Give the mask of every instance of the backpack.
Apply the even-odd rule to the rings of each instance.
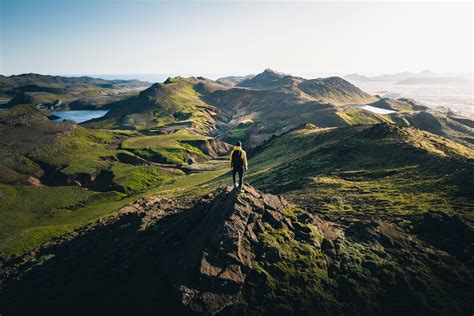
[[[244,161],[242,157],[242,150],[234,150],[232,154],[232,166],[237,169],[243,167]]]

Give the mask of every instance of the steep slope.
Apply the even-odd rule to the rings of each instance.
[[[364,104],[378,99],[364,92],[355,86],[343,79],[338,77],[329,77],[327,78],[305,80],[298,84],[298,88],[302,90],[305,93],[316,99],[319,103],[329,103],[334,105],[357,104]]]
[[[216,108],[206,103],[202,99],[202,94],[208,93],[217,89],[226,87],[210,80],[202,78],[185,78],[177,77],[175,78],[169,78],[163,83],[156,83],[149,88],[141,92],[138,96],[123,100],[111,105],[113,109],[105,116],[90,122],[87,126],[92,127],[128,129],[149,129],[176,130],[184,127],[188,127],[200,133],[207,133],[215,128],[218,111]]]
[[[61,138],[70,135],[74,132],[76,125],[68,122],[60,124],[54,123],[50,121],[45,113],[35,108],[25,105],[21,105],[8,110],[0,110],[0,152],[1,156],[0,165],[0,183],[27,183],[35,180],[29,177],[39,173],[41,170],[38,165],[34,164],[27,156],[33,156],[41,152],[49,153],[58,143]]]
[[[262,72],[252,77],[242,81],[237,86],[256,89],[263,89],[280,88],[286,85],[290,85],[296,80],[302,80],[302,78],[295,77],[278,72],[274,71],[270,69],[266,69]]]
[[[466,118],[460,119],[445,113],[434,110],[391,114],[390,119],[399,126],[411,126],[439,135],[443,136],[471,147],[474,147],[474,122]]]
[[[472,216],[473,205],[474,153],[472,149],[433,134],[412,128],[402,128],[389,124],[378,124],[371,126],[354,126],[332,129],[320,129],[310,126],[292,131],[270,141],[257,152],[252,160],[249,181],[259,188],[287,195],[291,200],[308,207],[336,211],[392,214],[410,212],[424,212],[428,210],[440,210]]]
[[[21,105],[0,112],[0,257],[7,257],[31,248],[51,237],[70,230],[117,209],[117,204],[123,203],[128,196],[140,194],[147,190],[167,184],[192,173],[212,172],[227,165],[225,161],[215,160],[224,154],[226,157],[231,148],[228,144],[197,134],[185,129],[166,135],[142,135],[134,132],[86,129],[71,122],[53,122],[41,111],[31,106]]]
[[[243,81],[238,84],[239,87],[243,87],[255,89],[262,89],[266,90],[271,89],[285,89],[290,91],[296,95],[301,95],[304,97],[308,97],[319,103],[336,105],[370,103],[378,99],[362,91],[350,83],[339,77],[333,77],[314,79],[306,79],[277,72],[267,68],[265,71],[249,79]]]
[[[0,273],[0,300],[5,313],[34,313],[63,314],[66,305],[70,314],[100,315],[105,313],[120,315],[138,314],[185,315],[208,314],[239,315],[321,314],[330,315],[357,315],[433,313],[441,311],[451,314],[471,313],[474,296],[471,266],[465,260],[473,232],[472,224],[460,218],[437,214],[406,218],[410,225],[400,226],[385,220],[367,220],[331,222],[291,205],[280,197],[262,193],[246,186],[240,195],[228,188],[215,191],[201,198],[198,202],[157,198],[142,199],[121,210],[118,214],[50,242],[24,256],[5,262]],[[445,228],[457,231],[465,239],[454,240],[447,231],[438,231],[454,248],[445,248],[445,244],[432,244],[433,228],[442,223]]]
[[[250,146],[258,145],[273,134],[277,134],[303,123],[310,122],[322,127],[347,125],[347,121],[338,114],[338,106],[350,104],[363,104],[373,102],[376,98],[367,94],[340,78],[331,78],[308,80],[278,73],[268,69],[261,73],[240,82],[237,86],[221,84],[204,78],[171,78],[162,84],[155,84],[138,96],[109,105],[112,109],[105,117],[92,121],[86,126],[93,127],[131,129],[149,129],[164,132],[186,126],[202,134],[210,134],[221,138],[226,141],[232,141],[239,136]],[[246,126],[238,125],[242,123],[252,123]],[[382,121],[382,117],[375,120]]]
[[[208,102],[223,110],[232,118],[227,125],[221,126],[221,133],[224,140],[231,142],[237,139],[243,140],[247,146],[252,147],[259,145],[275,134],[279,134],[304,123],[312,123],[321,127],[344,126],[367,116],[362,110],[351,108],[348,115],[342,114],[347,110],[342,106],[347,105],[372,103],[378,99],[365,93],[343,79],[335,77],[309,80],[280,73],[268,69],[250,79],[240,82],[236,88],[216,91],[205,97]],[[385,118],[370,114],[371,118],[365,123],[382,122]]]

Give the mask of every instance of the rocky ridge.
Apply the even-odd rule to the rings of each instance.
[[[245,313],[250,315],[271,314],[339,314],[368,315],[424,312],[466,314],[473,308],[472,248],[473,232],[472,224],[465,220],[434,213],[396,221],[385,218],[340,217],[335,221],[295,207],[279,196],[262,193],[246,185],[240,194],[230,187],[218,189],[200,198],[172,200],[160,197],[143,198],[123,208],[114,215],[51,241],[25,255],[3,263],[0,276],[0,301],[5,312],[47,311],[51,314],[61,313],[60,306],[69,305],[73,314],[128,313],[153,314],[212,314],[235,315]],[[452,230],[462,231],[464,243],[455,242]],[[439,225],[444,227],[443,231],[435,232]]]

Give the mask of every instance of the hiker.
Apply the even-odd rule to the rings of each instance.
[[[234,147],[231,153],[230,158],[230,165],[232,169],[233,182],[235,187],[237,187],[236,177],[236,173],[240,174],[239,175],[239,182],[238,187],[240,191],[242,189],[243,181],[244,171],[246,171],[248,167],[246,152],[242,149],[242,145],[239,140]]]

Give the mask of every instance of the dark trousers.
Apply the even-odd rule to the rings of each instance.
[[[244,172],[243,168],[237,168],[239,169],[234,168],[232,171],[233,181],[234,185],[236,182],[236,176],[237,172],[239,176],[239,187],[242,188],[244,173]]]

